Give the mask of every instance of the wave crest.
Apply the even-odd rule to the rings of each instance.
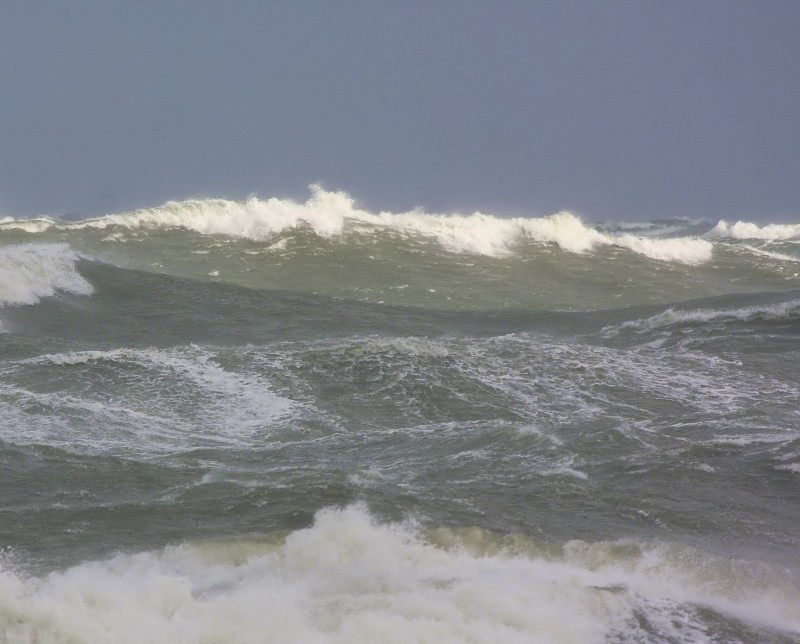
[[[761,226],[754,223],[741,221],[731,224],[721,219],[708,234],[710,237],[740,239],[783,240],[800,239],[800,224],[769,224]]]
[[[37,244],[33,243],[0,247],[0,306],[12,306],[36,304],[44,297],[52,296],[58,291],[64,291],[76,294],[88,295],[93,292],[93,286],[78,273],[75,265],[81,257],[66,244]]]
[[[219,199],[172,201],[155,208],[137,210],[73,223],[58,223],[45,219],[25,221],[19,220],[0,222],[0,228],[20,227],[29,232],[41,232],[49,228],[68,229],[121,227],[155,229],[182,228],[202,234],[217,234],[260,241],[266,241],[283,232],[305,228],[324,238],[348,234],[368,234],[381,231],[434,240],[448,251],[500,257],[511,254],[523,242],[554,244],[568,252],[583,253],[605,246],[616,246],[656,260],[695,264],[703,263],[711,259],[712,245],[709,241],[687,237],[660,238],[603,232],[586,224],[574,214],[564,211],[538,218],[506,218],[479,212],[468,215],[427,213],[418,209],[402,213],[383,212],[375,213],[359,208],[347,193],[327,190],[311,185],[311,197],[303,203],[274,197],[264,200],[254,197],[242,202]]]

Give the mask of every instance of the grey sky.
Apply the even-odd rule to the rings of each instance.
[[[800,221],[800,0],[628,0],[360,2],[49,1],[6,0],[0,4],[0,215],[77,214],[89,216],[192,197],[288,196],[305,200],[310,182],[346,191],[369,209],[403,210],[420,205],[431,211],[473,211],[539,215],[571,208],[588,219],[647,219],[672,216],[784,221]]]

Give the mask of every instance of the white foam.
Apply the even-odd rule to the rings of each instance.
[[[93,286],[78,273],[75,265],[81,257],[65,244],[38,244],[32,243],[0,247],[0,305],[29,305],[38,303],[41,298],[52,296],[59,290],[77,294],[88,295],[93,292]]]
[[[21,230],[28,233],[39,233],[44,232],[57,225],[56,221],[47,217],[40,217],[28,219],[17,219],[10,217],[5,217],[0,220],[0,230]]]
[[[705,240],[689,238],[674,238],[660,239],[644,237],[636,237],[629,234],[625,234],[616,238],[615,244],[626,248],[656,260],[678,262],[690,265],[702,264],[710,260],[712,256],[712,244]]]
[[[512,253],[520,243],[527,241],[556,245],[566,251],[577,253],[588,252],[603,246],[617,246],[657,260],[693,264],[703,263],[711,258],[712,244],[706,240],[683,238],[660,239],[605,233],[585,224],[574,214],[562,212],[539,218],[505,218],[478,212],[469,215],[428,213],[418,210],[401,213],[382,212],[374,213],[357,207],[353,199],[344,192],[327,191],[318,186],[311,186],[311,196],[304,204],[288,199],[271,198],[264,200],[253,197],[244,202],[219,199],[172,201],[159,207],[109,215],[81,222],[56,224],[50,220],[16,220],[2,225],[22,227],[33,232],[38,228],[44,230],[54,226],[60,229],[105,228],[116,226],[131,228],[183,228],[203,234],[216,234],[261,241],[272,241],[275,236],[286,231],[306,229],[327,238],[347,234],[367,234],[381,230],[403,235],[433,239],[448,251],[500,257]],[[273,241],[271,249],[282,250],[285,240]]]
[[[0,639],[11,643],[35,641],[79,641],[129,643],[145,641],[183,643],[194,642],[598,642],[616,634],[637,636],[639,614],[659,629],[658,637],[669,639],[687,632],[704,633],[704,624],[695,608],[700,606],[791,635],[800,633],[800,619],[797,614],[798,590],[781,570],[729,561],[719,561],[686,549],[618,543],[569,542],[560,555],[548,554],[525,538],[504,539],[476,529],[434,531],[427,541],[413,527],[378,524],[359,506],[337,511],[321,511],[312,527],[292,533],[285,541],[187,544],[155,552],[117,556],[109,560],[88,562],[44,577],[27,577],[0,567]]]
[[[121,226],[129,228],[185,228],[203,234],[218,234],[264,241],[277,233],[306,226],[320,236],[330,236],[342,233],[346,217],[358,217],[360,211],[354,208],[353,201],[346,193],[324,191],[314,185],[311,198],[302,204],[288,199],[271,198],[264,200],[253,197],[244,202],[218,199],[171,201],[159,207],[118,214],[111,214],[104,217],[66,225],[71,228],[106,228],[110,226]]]
[[[739,239],[782,240],[787,240],[800,238],[800,224],[768,224],[761,226],[755,223],[740,221],[730,224],[721,219],[707,235],[714,237]]]

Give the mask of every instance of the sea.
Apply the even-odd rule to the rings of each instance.
[[[305,201],[274,197],[188,200],[93,218],[0,217],[0,641],[6,643],[537,642],[800,642],[800,224],[685,219],[593,222],[568,212],[513,217],[490,213],[375,212],[347,194],[312,186]]]

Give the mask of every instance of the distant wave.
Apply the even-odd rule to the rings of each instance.
[[[93,292],[93,286],[81,276],[75,268],[80,256],[66,244],[37,244],[33,243],[0,247],[0,306],[37,304],[41,298],[52,296],[58,291],[87,295]]]
[[[11,217],[4,217],[0,219],[0,230],[7,230],[11,229],[22,230],[29,233],[38,233],[43,232],[59,225],[59,222],[49,217],[40,217],[28,219],[18,219]]]
[[[401,213],[374,213],[358,208],[351,197],[343,192],[326,191],[318,186],[312,186],[310,199],[302,203],[275,197],[264,200],[253,197],[244,202],[215,199],[168,202],[159,207],[132,211],[73,223],[58,222],[44,218],[29,220],[0,220],[0,229],[18,228],[34,234],[53,228],[66,229],[122,227],[129,228],[183,228],[203,234],[218,234],[261,241],[265,241],[284,231],[306,228],[325,238],[351,233],[368,233],[380,230],[416,237],[432,239],[451,252],[501,257],[513,253],[517,244],[527,241],[556,245],[567,252],[582,253],[604,246],[616,246],[653,259],[694,265],[710,261],[713,245],[707,240],[687,237],[659,238],[603,232],[585,224],[571,212],[561,212],[538,218],[504,218],[478,212],[469,215],[453,214],[432,214],[417,210]]]
[[[800,239],[800,224],[768,224],[761,226],[755,223],[739,221],[732,224],[720,220],[708,234],[710,237],[739,239],[780,240]]]

